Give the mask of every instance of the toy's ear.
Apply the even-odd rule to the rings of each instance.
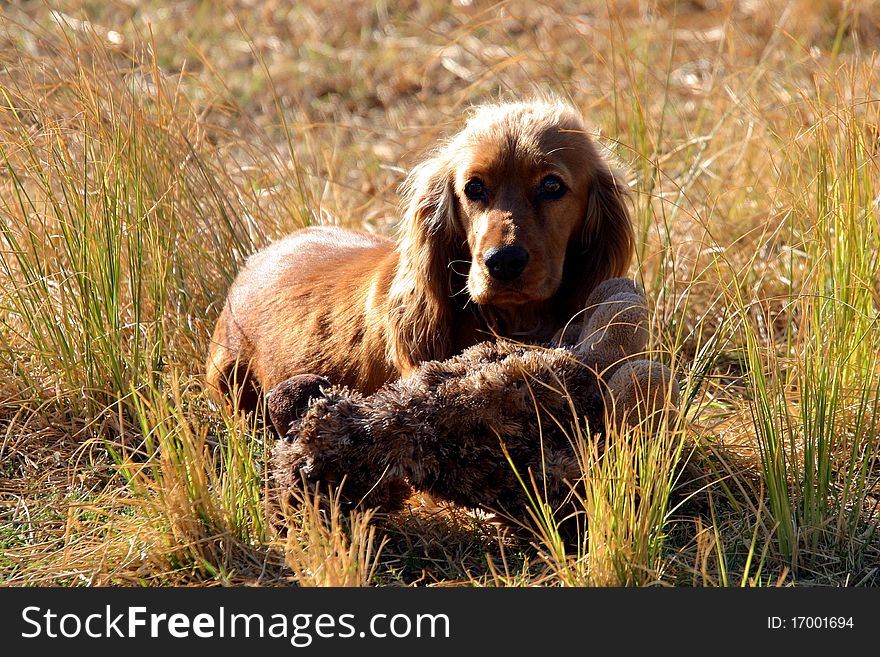
[[[330,382],[323,377],[311,374],[295,375],[284,381],[270,391],[267,395],[268,410],[271,421],[278,435],[282,437],[288,432],[292,423],[306,411],[311,400],[322,397],[324,388],[330,386]]]

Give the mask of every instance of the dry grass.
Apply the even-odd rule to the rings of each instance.
[[[510,2],[296,2],[145,2],[27,2],[0,8],[0,577],[5,584],[188,584],[677,585],[878,584],[880,541],[876,531],[880,464],[878,413],[878,283],[880,104],[876,98],[880,4],[874,1]],[[632,175],[640,277],[654,305],[658,355],[676,368],[685,393],[685,418],[653,443],[635,435],[600,459],[581,441],[592,480],[581,506],[591,529],[575,547],[560,541],[552,520],[536,507],[537,533],[512,533],[488,519],[421,499],[398,517],[344,517],[313,501],[299,511],[286,541],[271,533],[263,506],[269,434],[211,405],[200,386],[208,336],[229,283],[246,254],[303,224],[335,222],[389,234],[397,217],[397,184],[435,139],[457,127],[465,107],[485,100],[518,98],[549,91],[573,101]]]

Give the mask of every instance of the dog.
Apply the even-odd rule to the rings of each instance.
[[[590,137],[580,113],[561,101],[486,104],[473,110],[463,129],[414,168],[404,184],[402,216],[396,240],[332,226],[304,228],[251,256],[232,285],[212,336],[206,367],[207,386],[245,412],[256,408],[260,394],[299,373],[319,374],[336,383],[369,395],[387,382],[414,371],[423,361],[446,359],[492,336],[530,343],[546,343],[583,309],[588,296],[603,280],[625,275],[633,254],[633,228],[626,205],[627,187]]]

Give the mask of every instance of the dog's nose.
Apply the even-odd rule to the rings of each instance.
[[[518,277],[524,271],[529,259],[528,251],[518,246],[494,247],[484,254],[484,263],[489,273],[492,277],[501,281],[509,281]]]

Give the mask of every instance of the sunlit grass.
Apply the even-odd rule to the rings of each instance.
[[[345,3],[330,10],[317,1],[260,9],[238,1],[208,11],[203,3],[77,3],[3,10],[0,31],[0,578],[14,584],[288,583],[360,585],[421,582],[488,585],[703,585],[876,584],[880,373],[878,253],[880,106],[875,93],[878,63],[867,47],[880,34],[877,2],[732,2],[576,3]],[[566,539],[536,490],[529,532],[513,536],[478,516],[427,503],[397,517],[341,516],[332,501],[311,498],[292,513],[288,538],[275,535],[266,515],[266,457],[273,438],[264,429],[214,406],[201,388],[202,360],[225,290],[247,254],[285,233],[311,223],[338,223],[389,234],[396,216],[396,187],[424,150],[457,123],[468,103],[528,96],[550,91],[575,103],[628,174],[638,241],[635,274],[654,310],[655,354],[675,370],[682,392],[682,417],[656,434],[625,430],[602,449],[571,423],[587,482],[576,505],[582,520],[576,541]]]

